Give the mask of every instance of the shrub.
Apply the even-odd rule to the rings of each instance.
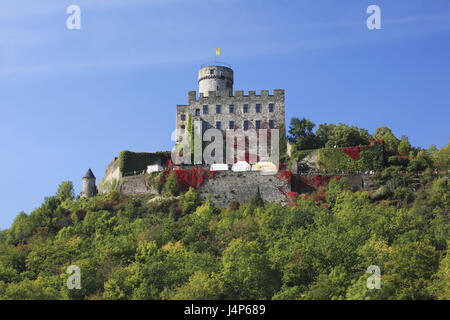
[[[388,158],[388,162],[390,165],[399,166],[407,166],[409,162],[409,160],[407,156],[400,156],[396,155],[398,156],[392,156]]]
[[[371,145],[363,146],[358,146],[354,148],[327,148],[319,149],[318,156],[319,166],[322,168],[332,172],[355,170],[359,171],[380,170],[384,167],[384,151],[382,142],[376,141],[371,143]]]
[[[162,163],[165,163],[172,158],[170,152],[141,153],[132,152],[127,150],[123,150],[125,151],[120,152],[118,160],[119,162],[119,168],[122,175],[126,175],[132,172],[137,171],[141,171],[146,170],[148,165],[154,164],[157,160],[161,160]]]
[[[177,196],[180,192],[179,187],[177,181],[177,177],[174,171],[171,171],[169,175],[168,176],[166,183],[165,181],[165,186],[166,192],[173,196]]]

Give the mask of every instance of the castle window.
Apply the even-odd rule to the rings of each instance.
[[[203,105],[203,114],[208,114],[208,105]]]
[[[269,112],[274,112],[274,104],[269,104]]]
[[[183,129],[185,129],[185,125],[181,125],[181,129],[185,130]]]
[[[256,113],[260,113],[261,111],[261,104],[256,104]]]
[[[244,130],[248,130],[249,125],[249,121],[247,120],[245,120],[244,123],[243,128],[244,126]]]
[[[230,121],[229,124],[229,129],[234,129],[235,124],[234,121]]]
[[[261,121],[260,120],[256,120],[255,123],[256,129],[260,129],[261,125]]]
[[[216,114],[221,114],[221,105],[216,105]]]
[[[212,75],[214,74],[214,70],[212,68],[210,71],[211,76]]]
[[[185,114],[181,114],[180,119],[181,117],[181,121],[185,121],[186,117]]]
[[[200,109],[196,109],[195,112],[195,116],[200,116]]]
[[[274,129],[274,120],[269,120],[269,127],[270,129]]]
[[[216,129],[221,130],[221,123],[222,122],[218,121],[216,123]]]
[[[203,131],[205,131],[209,129],[210,127],[209,123],[205,122],[202,123],[203,127]]]
[[[248,113],[248,104],[244,104],[243,109],[243,113]]]
[[[230,105],[229,108],[229,112],[230,114],[234,113],[234,105]]]

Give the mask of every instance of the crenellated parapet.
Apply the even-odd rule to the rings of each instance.
[[[284,98],[285,93],[285,89],[275,89],[271,95],[269,90],[260,90],[258,94],[253,90],[248,91],[248,94],[245,94],[244,90],[234,90],[234,96],[231,90],[213,91],[214,90],[208,91],[205,95],[205,93],[200,92],[198,96],[196,91],[188,91],[188,103],[189,105],[195,102],[200,102],[220,98],[258,98],[262,99],[274,97],[277,98]]]

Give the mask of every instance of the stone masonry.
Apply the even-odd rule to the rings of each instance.
[[[187,129],[189,115],[191,115],[193,121],[201,121],[202,125],[203,131],[210,128],[215,128],[223,131],[229,129],[251,129],[270,128],[274,129],[285,124],[285,92],[282,88],[274,90],[272,95],[266,90],[261,90],[260,94],[256,94],[256,91],[249,91],[248,95],[244,95],[244,91],[240,90],[236,91],[232,95],[233,73],[230,68],[216,66],[211,66],[200,69],[199,74],[199,98],[196,91],[188,91],[188,105],[177,105],[176,110],[176,128],[183,130]],[[177,138],[177,143],[183,139],[180,134]],[[214,73],[221,72],[222,76],[215,76]],[[215,87],[218,90],[204,91]]]
[[[242,202],[248,202],[255,196],[259,187],[262,199],[266,202],[280,202],[284,204],[287,200],[285,194],[288,194],[291,190],[290,182],[288,182],[279,175],[275,176],[271,175],[262,175],[258,172],[239,172],[223,171],[216,173],[213,179],[208,179],[200,186],[199,190],[200,198],[203,200],[209,196],[212,202],[217,206],[221,208],[228,207],[233,201]]]

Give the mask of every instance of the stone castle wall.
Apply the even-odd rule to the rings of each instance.
[[[149,174],[140,174],[142,175],[129,176],[121,178],[116,189],[120,192],[124,194],[130,195],[157,194],[156,190],[150,186],[148,182]]]
[[[222,130],[229,129],[230,120],[234,122],[236,128],[243,128],[245,120],[249,121],[249,129],[256,129],[256,120],[261,121],[261,126],[268,128],[269,120],[274,120],[274,128],[285,124],[285,91],[281,90],[274,90],[273,95],[270,95],[268,90],[262,90],[258,96],[255,91],[250,91],[245,96],[243,91],[235,91],[233,96],[230,91],[222,91],[218,93],[214,91],[209,92],[207,97],[200,93],[197,100],[196,91],[188,91],[188,105],[177,105],[176,110],[176,125],[177,129],[187,129],[188,119],[188,115],[191,115],[193,121],[201,121],[207,124],[211,128],[216,128],[216,123],[220,121]],[[216,106],[221,106],[221,114],[216,113]],[[269,112],[269,104],[273,104],[273,112]],[[248,112],[244,114],[244,105],[248,105]],[[256,112],[256,104],[260,105],[260,112]],[[204,106],[208,106],[208,113],[204,113]],[[230,113],[230,106],[234,106],[234,113]],[[196,116],[196,110],[200,112]],[[184,115],[184,120],[181,119]]]
[[[105,173],[103,178],[100,182],[98,186],[98,191],[101,195],[102,194],[112,191],[114,189],[116,189],[117,185],[120,180],[122,176],[120,172],[119,166],[118,159],[116,156],[109,164],[105,170]]]
[[[213,203],[220,208],[227,207],[234,201],[243,202],[251,200],[256,194],[259,186],[262,199],[267,202],[286,202],[286,194],[292,190],[290,184],[279,173],[275,176],[271,175],[262,175],[258,172],[241,172],[223,171],[221,172],[216,172],[213,179],[205,178],[204,182],[200,187],[198,191],[201,199],[206,199],[208,195]],[[116,183],[114,189],[124,194],[131,195],[142,195],[147,194],[152,195],[156,195],[157,191],[148,184],[149,174],[141,174],[141,175],[122,177]],[[106,193],[113,189],[103,187],[100,193]]]
[[[216,173],[213,179],[206,180],[199,188],[199,193],[202,200],[206,199],[209,196],[212,202],[217,206],[222,208],[227,207],[234,201],[241,202],[246,202],[251,200],[256,194],[259,186],[260,193],[263,200],[267,202],[286,202],[286,197],[283,192],[287,194],[291,191],[291,186],[279,173],[275,176],[271,175],[262,175],[258,172],[241,172],[223,171]]]

